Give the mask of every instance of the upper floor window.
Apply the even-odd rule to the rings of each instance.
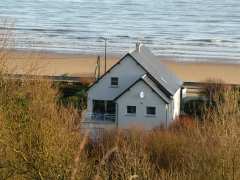
[[[156,107],[152,106],[147,106],[146,109],[146,115],[155,116],[156,114]]]
[[[118,87],[119,83],[118,80],[119,82],[119,78],[117,77],[111,77],[111,87]]]

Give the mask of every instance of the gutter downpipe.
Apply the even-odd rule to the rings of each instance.
[[[183,106],[182,102],[183,96],[183,91],[184,87],[182,86],[180,90],[180,115],[182,114],[183,108],[182,110]]]
[[[116,102],[116,128],[118,128],[118,104]]]
[[[166,125],[166,129],[168,126],[168,105],[167,103],[165,107],[166,113],[166,123],[165,121]]]

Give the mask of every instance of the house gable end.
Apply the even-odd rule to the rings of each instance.
[[[103,100],[112,100],[116,97],[123,91],[127,88],[143,75],[146,73],[142,67],[138,65],[134,59],[128,54],[127,54],[122,58],[120,59],[118,63],[117,63],[106,73],[96,82],[88,89],[88,98],[92,99]],[[117,79],[117,85],[115,86],[112,85],[112,79]]]
[[[135,59],[130,53],[127,53],[127,54],[123,56],[120,60],[109,69],[97,80],[88,87],[87,91],[89,91],[93,86],[99,82],[108,74],[122,62],[122,61],[127,59],[127,57],[129,57],[133,60],[142,68],[142,67]],[[145,69],[142,70],[146,71]]]
[[[139,63],[137,59],[132,55],[130,54],[132,53],[128,53],[124,56],[115,64],[105,73],[97,80],[91,85],[89,87],[87,91],[88,91],[96,84],[100,81],[108,74],[120,64],[123,60],[128,59],[127,57],[131,57],[132,60],[136,62],[136,64],[142,68],[151,79],[153,82],[157,84],[160,90],[164,92],[164,94],[165,94],[170,98],[172,98],[173,94],[167,90],[167,88],[162,85],[151,73],[151,72],[148,71],[143,65]]]
[[[168,115],[168,111],[166,109],[167,103],[157,94],[145,83],[143,79],[141,79],[128,91],[116,100],[118,111],[117,110],[118,117],[117,121],[118,125],[119,128],[140,127],[140,128],[149,129],[156,127],[158,127],[162,124],[165,124],[167,119],[166,119]],[[154,107],[155,109],[155,113],[156,114],[152,115],[147,114],[147,107]],[[131,114],[131,113],[132,112],[128,113],[128,107],[130,106],[135,107],[135,113]],[[145,92],[143,93],[140,92]]]
[[[137,84],[140,82],[144,82],[144,84],[146,84],[148,88],[150,88],[159,98],[160,96],[160,100],[161,98],[165,103],[169,104],[169,101],[166,101],[165,98],[164,98],[153,88],[141,78],[139,79],[133,83],[133,84],[126,89],[113,100],[116,101],[120,98],[130,90],[132,89],[130,88],[132,88]]]

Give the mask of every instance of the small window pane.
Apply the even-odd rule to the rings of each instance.
[[[154,107],[148,106],[146,109],[146,114],[149,115],[156,115],[156,107]]]
[[[118,78],[116,77],[112,77],[111,80],[111,86],[118,86]]]
[[[130,114],[136,114],[136,106],[127,106],[127,113]]]

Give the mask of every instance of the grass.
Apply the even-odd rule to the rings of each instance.
[[[52,89],[50,83],[37,80],[29,82],[30,81],[12,81],[2,80],[0,87],[0,115],[1,119],[0,128],[0,168],[0,179],[6,179],[10,177],[13,179],[51,179],[68,177],[71,171],[71,165],[73,160],[73,156],[78,147],[74,146],[82,141],[79,133],[73,130],[75,125],[74,123],[77,117],[75,110],[62,107],[56,103],[56,91]]]
[[[203,121],[198,121],[189,117],[180,118],[168,129],[157,129],[147,132],[140,129],[132,129],[128,131],[119,129],[106,132],[96,141],[91,139],[79,129],[81,119],[76,109],[71,105],[59,103],[59,97],[62,97],[58,89],[49,81],[39,79],[31,80],[26,79],[16,80],[10,80],[4,75],[5,69],[2,67],[0,75],[0,179],[41,179],[93,179],[97,180],[104,179],[160,179],[181,180],[190,179],[197,180],[208,179],[219,180],[223,179],[235,180],[240,179],[240,110],[239,102],[240,94],[238,89],[228,87],[214,88],[209,86],[209,98],[213,105],[203,108]],[[0,52],[0,60],[7,57]]]
[[[204,113],[205,115],[204,121],[199,122],[190,118],[180,119],[168,129],[157,129],[147,132],[145,132],[140,129],[131,129],[131,131],[120,130],[116,130],[105,132],[99,140],[95,141],[88,139],[86,134],[82,135],[78,129],[80,120],[76,111],[72,106],[66,107],[58,103],[58,90],[54,89],[51,82],[37,79],[32,81],[24,80],[10,81],[1,77],[0,85],[0,179],[177,179],[240,179],[240,142],[239,119],[240,115],[239,110],[239,91],[235,89],[226,89],[218,95],[214,95],[214,108],[207,108]]]
[[[240,179],[240,122],[239,101],[240,97],[239,90],[230,88],[225,88],[221,91],[211,96],[215,106],[205,108],[203,121],[197,121],[188,117],[180,119],[168,129],[157,129],[146,132],[139,129],[123,130],[114,130],[104,133],[97,142],[87,138],[79,129],[80,118],[76,109],[71,106],[62,105],[58,100],[61,95],[58,89],[54,88],[52,82],[36,78],[30,81],[26,79],[18,80],[9,80],[0,75],[0,179],[179,179]]]

